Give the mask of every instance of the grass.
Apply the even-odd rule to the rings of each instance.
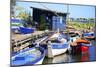
[[[71,26],[77,30],[81,30],[82,28],[82,30],[87,29],[91,29],[95,28],[95,23],[93,22],[84,23],[80,22],[68,22],[68,26]]]

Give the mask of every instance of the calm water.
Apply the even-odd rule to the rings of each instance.
[[[55,57],[53,59],[49,59],[45,57],[44,61],[43,59],[43,64],[47,64],[60,63],[67,63],[80,62],[89,62],[97,60],[96,59],[96,46],[95,41],[91,41],[92,45],[91,48],[90,46],[88,51],[89,52],[87,52],[83,54],[73,55],[66,53],[63,54]]]

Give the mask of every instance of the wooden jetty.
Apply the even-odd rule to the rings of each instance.
[[[38,31],[35,32],[31,34],[13,34],[11,37],[12,42],[11,40],[12,46],[12,51],[16,52],[22,50],[26,48],[28,48],[29,45],[32,45],[32,40],[36,40],[40,37],[44,36],[45,35],[49,35],[50,32]]]
[[[42,31],[37,31],[31,34],[14,34],[12,35],[12,39],[17,40],[15,41],[20,41],[31,37],[32,36],[40,35],[46,32]]]

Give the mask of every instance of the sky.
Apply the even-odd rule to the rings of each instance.
[[[42,6],[45,6],[50,10],[62,12],[67,13],[67,12],[68,5],[66,4],[61,4],[47,3],[42,3],[42,5],[38,3],[34,2],[16,2],[16,6],[19,7],[23,7],[26,12],[30,12],[32,16],[32,9],[29,7],[34,7],[46,9],[46,8]],[[68,12],[71,14],[69,16],[73,18],[95,18],[95,6],[91,6],[81,5],[69,5],[69,11]],[[18,15],[19,11],[20,10],[15,10],[16,15]],[[23,12],[23,9],[22,10]]]

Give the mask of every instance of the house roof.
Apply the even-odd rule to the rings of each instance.
[[[32,6],[30,8],[40,9],[39,10],[45,10],[45,11],[50,11],[56,13],[68,14],[66,10],[65,11],[61,11],[59,9],[55,9],[55,10],[54,9],[51,9],[47,7],[46,9],[45,7],[34,7],[34,6]],[[48,9],[47,8],[48,8]]]

